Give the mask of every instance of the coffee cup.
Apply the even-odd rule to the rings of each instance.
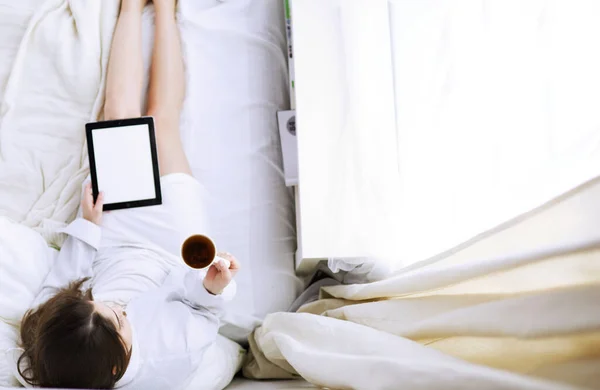
[[[229,260],[219,256],[216,246],[213,240],[207,236],[198,234],[188,237],[184,242],[181,249],[181,254],[184,261],[190,268],[197,269],[206,269],[216,262],[221,261],[228,269],[231,264]]]

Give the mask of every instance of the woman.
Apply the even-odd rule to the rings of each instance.
[[[229,269],[221,263],[212,266],[205,275],[196,271],[174,266],[160,287],[150,290],[131,300],[126,310],[121,306],[95,301],[90,290],[83,290],[82,286],[92,276],[92,264],[98,252],[155,246],[174,257],[186,235],[193,231],[203,233],[202,188],[192,177],[179,134],[179,119],[184,97],[184,76],[181,49],[175,15],[175,0],[154,0],[156,24],[147,112],[155,121],[163,197],[163,205],[146,208],[114,211],[102,218],[103,194],[94,204],[91,187],[87,184],[82,197],[82,218],[78,218],[63,231],[69,235],[32,308],[24,317],[21,329],[21,339],[24,351],[18,360],[18,372],[28,384],[41,387],[166,389],[182,387],[201,362],[203,351],[215,341],[223,302],[222,293],[239,269],[239,262],[229,254],[219,253],[231,261]],[[106,120],[140,117],[143,68],[141,50],[141,13],[147,0],[122,0],[109,60],[104,116]],[[142,249],[128,253],[133,257],[143,257],[146,253]]]

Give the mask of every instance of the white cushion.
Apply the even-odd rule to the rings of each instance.
[[[48,248],[43,238],[36,232],[26,227],[17,224],[4,217],[0,217],[0,386],[9,386],[18,384],[13,374],[14,365],[11,358],[15,354],[8,351],[17,347],[18,337],[18,325],[23,315],[29,307],[52,264],[52,249]]]
[[[17,328],[0,321],[0,386],[18,386],[19,383],[13,374],[13,367],[15,367],[11,359],[13,355],[11,349],[15,347],[17,342],[18,336]]]
[[[36,232],[26,227],[13,222],[4,217],[0,217],[0,317],[3,321],[16,325],[28,308],[49,270],[53,260],[52,251],[47,245],[44,239]]]
[[[223,389],[228,386],[237,372],[241,367],[245,354],[245,350],[236,343],[224,337],[219,335],[216,342],[204,354],[202,363],[193,375],[190,381],[186,387],[189,390],[218,390]]]

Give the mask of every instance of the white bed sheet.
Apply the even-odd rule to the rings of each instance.
[[[181,3],[182,30],[188,75],[188,96],[184,110],[182,136],[195,176],[206,186],[211,198],[209,215],[213,229],[211,233],[219,247],[237,255],[244,268],[238,276],[238,294],[230,309],[230,313],[247,313],[261,318],[268,313],[286,310],[304,286],[294,273],[294,255],[296,248],[295,218],[293,192],[285,186],[276,112],[288,107],[289,101],[283,4],[281,0],[241,0],[225,2],[217,1],[185,1]]]

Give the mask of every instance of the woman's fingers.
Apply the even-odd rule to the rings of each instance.
[[[205,277],[207,279],[212,281],[215,277],[219,271],[216,265],[214,264],[212,264],[209,268]]]
[[[104,192],[100,192],[95,202],[94,203],[92,184],[88,181],[85,186],[83,195],[82,200],[82,204],[89,207],[91,209],[102,212],[104,201],[105,196]]]
[[[238,271],[240,268],[240,264],[238,260],[233,256],[229,256],[231,257],[229,259],[231,264],[230,265],[229,269],[233,271]]]
[[[104,193],[99,194],[98,198],[95,203],[93,193],[91,182],[87,182],[85,185],[81,202],[82,210],[82,215],[84,219],[97,225],[101,224],[104,202]]]
[[[93,205],[92,196],[92,191],[91,182],[87,182],[84,189],[82,198],[81,202],[83,206],[89,206],[91,202]]]
[[[239,270],[240,268],[240,264],[239,262],[234,256],[227,252],[220,252],[219,251],[218,256],[226,259],[229,260],[230,264],[229,269],[233,271],[234,270]]]
[[[94,206],[94,209],[97,211],[102,212],[103,207],[104,203],[104,192],[101,192],[98,196],[98,197]],[[92,197],[93,199],[93,194]]]
[[[222,275],[222,277],[226,280],[230,280],[232,276],[230,271],[226,264],[224,262],[220,261],[215,264],[218,270]]]

